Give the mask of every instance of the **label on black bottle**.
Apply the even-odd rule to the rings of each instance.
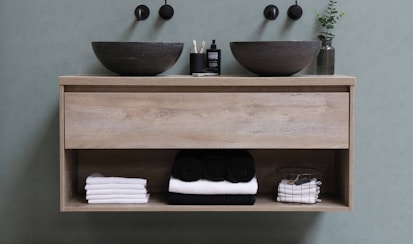
[[[207,64],[209,68],[213,68],[214,69],[213,72],[214,72],[220,73],[220,57],[219,52],[215,51],[208,51],[207,54],[207,60],[208,60]]]
[[[218,52],[209,52],[208,55],[208,59],[211,60],[218,60],[219,59],[219,55]]]

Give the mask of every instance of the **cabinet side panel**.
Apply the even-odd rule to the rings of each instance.
[[[71,148],[348,148],[349,142],[349,95],[346,91],[335,93],[65,93],[65,148]]]
[[[352,177],[351,156],[349,150],[342,150],[337,152],[336,159],[339,165],[336,177],[336,179],[338,183],[338,187],[337,191],[339,194],[340,199],[350,208],[351,211],[352,203],[352,181],[351,183]]]
[[[77,155],[76,150],[69,150],[65,148],[65,99],[64,101],[65,87],[60,85],[59,110],[59,143],[60,157],[59,161],[60,175],[60,211],[66,211],[68,206],[70,205],[70,201],[72,201],[74,188],[75,190],[76,182],[72,179],[77,178]]]
[[[59,86],[59,154],[60,158],[59,156],[60,182],[60,210],[63,210],[64,206],[64,197],[65,199],[64,192],[65,188],[63,183],[64,173],[64,167],[63,167],[65,159],[64,150],[64,119],[64,86]]]
[[[339,165],[336,177],[338,183],[338,187],[337,191],[341,194],[340,195],[341,200],[346,204],[350,212],[353,208],[353,190],[354,152],[354,94],[355,90],[354,86],[350,86],[349,115],[349,146],[348,150],[338,150],[336,154],[336,161]]]
[[[348,180],[349,184],[348,191],[348,202],[350,210],[354,209],[353,208],[353,201],[354,203],[353,194],[354,170],[354,122],[354,118],[355,90],[355,86],[350,86],[350,102],[349,123],[349,152],[348,161],[349,173]]]

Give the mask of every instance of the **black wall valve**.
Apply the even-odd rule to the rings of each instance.
[[[270,20],[274,20],[278,17],[279,11],[278,7],[274,5],[269,5],[264,9],[264,13],[263,13],[266,19]]]
[[[149,8],[145,5],[138,5],[140,6],[136,7],[135,12],[136,19],[139,21],[147,19],[150,13],[150,12]]]
[[[159,14],[162,19],[167,20],[171,19],[172,18],[174,14],[174,10],[173,7],[167,4],[167,0],[165,0],[165,4],[159,9]]]
[[[289,8],[287,13],[290,19],[291,18],[292,20],[296,20],[300,19],[303,13],[302,7],[297,4],[297,1],[295,1],[295,5],[290,6],[290,8]]]

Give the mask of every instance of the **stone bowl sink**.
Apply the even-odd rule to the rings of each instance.
[[[183,49],[183,43],[171,42],[92,42],[92,47],[96,56],[103,65],[104,66],[111,71],[120,75],[129,76],[152,76],[164,72],[173,66],[179,58]]]
[[[300,71],[310,64],[316,58],[321,46],[321,41],[254,41],[252,42],[230,42],[230,47],[233,55],[240,64],[248,70],[260,76],[290,76]]]

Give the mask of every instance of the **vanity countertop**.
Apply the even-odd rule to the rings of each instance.
[[[127,86],[221,86],[258,86],[303,86],[307,85],[316,86],[341,86],[345,85],[350,86],[355,85],[355,78],[351,76],[333,75],[312,75],[294,76],[272,77],[244,76],[218,76],[196,77],[188,75],[158,76],[108,76],[86,75],[72,75],[68,76],[59,76],[59,85],[88,85],[92,86],[113,85],[113,84]]]

